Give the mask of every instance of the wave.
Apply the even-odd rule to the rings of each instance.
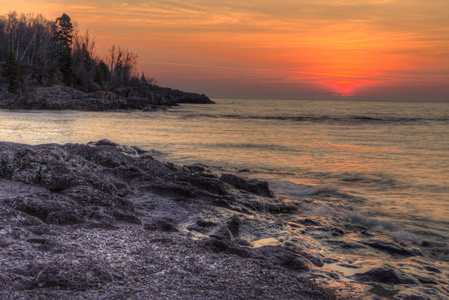
[[[422,118],[400,117],[392,117],[386,116],[380,117],[376,117],[361,115],[337,116],[281,116],[259,115],[222,114],[190,114],[183,117],[185,119],[203,118],[222,119],[256,120],[275,120],[299,122],[320,123],[332,123],[355,124],[367,123],[374,124],[384,124],[388,123],[395,124],[419,124],[436,123],[449,124],[449,118]]]
[[[394,189],[392,188],[404,187],[404,183],[403,183],[389,175],[380,173],[355,173],[351,172],[335,173],[324,173],[314,172],[313,175],[318,178],[335,180],[342,183],[349,183],[357,185],[370,186],[376,186],[383,189],[387,188]]]
[[[280,151],[292,153],[295,152],[300,152],[299,150],[292,148],[294,147],[289,147],[281,145],[273,144],[261,144],[245,143],[239,144],[241,143],[217,143],[219,144],[215,144],[211,145],[211,147],[230,148],[236,148],[243,149],[241,148],[258,149],[276,151]]]

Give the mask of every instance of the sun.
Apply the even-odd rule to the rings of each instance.
[[[354,96],[357,91],[357,90],[362,84],[359,80],[353,79],[337,79],[333,80],[327,80],[323,82],[322,83],[336,96],[342,98],[347,98],[353,96]]]

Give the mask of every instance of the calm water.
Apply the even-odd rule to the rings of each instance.
[[[346,210],[337,213],[350,213],[364,225],[406,240],[434,239],[444,241],[449,240],[449,103],[395,103],[247,100],[219,100],[216,105],[185,105],[162,112],[104,113],[66,111],[62,112],[39,111],[29,112],[0,111],[0,140],[34,144],[54,142],[59,143],[75,142],[84,143],[105,138],[121,143],[162,151],[161,159],[184,164],[199,162],[232,169],[249,168],[256,172],[252,176],[272,181],[272,186],[280,195],[290,198],[313,197],[353,207],[351,211]],[[335,213],[323,208],[322,214]]]

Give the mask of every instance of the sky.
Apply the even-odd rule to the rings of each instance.
[[[80,32],[89,31],[96,41],[98,57],[105,57],[113,44],[127,48],[138,55],[138,69],[157,80],[160,85],[193,92],[204,93],[212,98],[240,98],[350,100],[449,101],[449,0],[198,0],[131,0],[127,1],[109,0],[0,0],[0,15],[10,12],[41,13],[52,21],[66,12],[77,24]]]

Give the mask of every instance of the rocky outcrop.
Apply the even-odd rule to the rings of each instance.
[[[156,87],[153,90],[128,87],[117,88],[110,92],[101,91],[86,93],[66,86],[58,85],[47,87],[37,87],[27,93],[27,95],[19,96],[8,93],[6,89],[0,89],[0,108],[13,109],[31,109],[54,110],[106,111],[113,110],[154,110],[183,103],[199,103],[206,104],[215,103],[206,96],[193,93],[186,93],[181,91]]]
[[[234,174],[201,164],[183,166],[161,161],[152,155],[156,152],[118,144],[106,139],[85,144],[50,144],[33,146],[0,141],[0,298],[16,293],[22,298],[33,297],[33,291],[39,291],[41,298],[66,298],[71,295],[82,295],[92,299],[92,291],[112,286],[114,290],[131,290],[137,285],[146,291],[157,277],[167,274],[180,280],[191,279],[196,283],[219,271],[215,264],[202,267],[203,255],[212,255],[240,262],[248,261],[264,270],[272,270],[276,274],[293,274],[294,278],[317,278],[328,282],[339,289],[351,290],[355,285],[337,285],[342,276],[341,267],[356,269],[346,278],[362,284],[362,292],[353,296],[357,298],[364,293],[385,293],[394,286],[393,294],[408,296],[433,295],[437,298],[446,296],[447,277],[415,245],[403,242],[383,234],[368,231],[344,216],[323,216],[301,215],[300,209],[306,210],[311,201],[285,201],[278,198],[264,181],[239,177]],[[274,285],[283,284],[278,275],[272,278],[261,274],[257,280],[269,280],[270,292]],[[148,298],[148,294],[142,294],[135,288],[132,293],[137,298]],[[368,256],[368,260],[344,258],[344,254],[359,257]],[[373,257],[387,260],[388,264],[379,266]],[[158,257],[162,244],[166,245],[163,255]],[[242,266],[233,278],[246,271]],[[292,293],[288,292],[289,297],[272,297],[278,299],[291,299]],[[171,256],[175,248],[178,254],[175,259]],[[173,279],[165,285],[173,288]],[[337,264],[339,268],[333,271],[331,266]],[[190,298],[199,298],[193,293]]]
[[[294,205],[285,203],[274,196],[267,183],[256,179],[245,179],[229,174],[221,175],[205,166],[183,166],[162,162],[154,158],[151,153],[136,147],[129,147],[106,140],[101,140],[87,145],[75,144],[58,145],[54,144],[32,146],[5,142],[0,143],[0,178],[13,182],[19,182],[41,188],[37,193],[2,193],[0,203],[9,209],[22,213],[39,224],[72,225],[87,227],[113,227],[117,223],[145,224],[145,228],[153,230],[178,231],[185,227],[217,237],[222,238],[229,234],[225,239],[231,241],[238,235],[242,222],[240,218],[229,213],[283,212],[288,212],[295,209]],[[225,211],[215,212],[215,222],[198,219],[198,212],[215,207],[217,211],[225,207]],[[192,217],[196,220],[193,224],[189,223]],[[218,226],[221,221],[224,225]]]

